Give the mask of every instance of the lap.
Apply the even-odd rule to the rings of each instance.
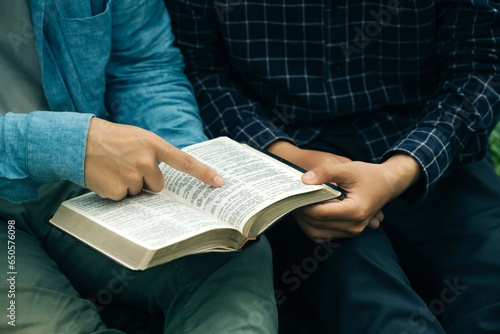
[[[491,159],[487,158],[477,163],[459,167],[443,180],[423,203],[410,207],[406,207],[400,203],[392,203],[385,208],[386,219],[384,223],[399,234],[416,250],[413,260],[417,260],[419,255],[429,266],[429,274],[434,275],[436,284],[434,294],[429,294],[429,305],[436,314],[440,315],[445,329],[450,326],[449,333],[458,326],[451,326],[456,322],[463,328],[472,321],[474,312],[483,313],[481,323],[474,326],[487,326],[483,328],[474,327],[475,332],[488,332],[488,322],[498,325],[500,310],[500,286],[497,281],[500,276],[500,258],[491,254],[500,254],[500,178],[495,173]],[[459,323],[456,319],[465,319]]]
[[[295,278],[296,285],[288,284],[288,288],[300,285],[300,289],[316,306],[326,328],[331,331],[346,332],[358,328],[360,332],[387,332],[388,328],[396,332],[426,331],[426,333],[442,333],[446,328],[448,333],[494,332],[499,330],[500,298],[500,287],[497,283],[500,272],[500,257],[491,255],[500,253],[500,180],[493,170],[491,159],[487,158],[477,163],[458,167],[438,184],[430,196],[418,205],[409,207],[404,203],[396,201],[383,208],[385,219],[380,230],[374,231],[367,230],[354,239],[336,240],[337,247],[327,259],[317,262],[317,266],[309,265],[310,272],[304,272],[297,264],[311,263],[316,245],[308,240],[298,231],[294,240],[288,243],[276,236],[287,232],[270,233],[270,239],[281,267],[277,279],[278,284],[293,282],[290,277]],[[350,152],[354,157],[364,161],[366,155],[357,139],[342,133],[340,137],[331,133],[307,148],[340,153]],[[425,300],[415,292],[413,284],[424,277]],[[343,142],[340,149],[335,147],[335,142]],[[285,273],[295,272],[295,277]],[[386,319],[385,323],[380,323],[380,319]]]
[[[51,259],[47,255],[41,247],[40,243],[30,235],[21,230],[15,230],[15,263],[11,269],[6,266],[2,269],[11,273],[6,275],[10,280],[2,279],[0,283],[0,297],[3,306],[14,302],[15,309],[11,312],[15,317],[11,319],[16,327],[9,325],[5,320],[0,323],[1,331],[19,333],[118,333],[118,331],[107,330],[92,302],[81,298],[69,280],[61,273],[57,264]],[[7,245],[6,234],[0,233],[0,245]],[[7,231],[7,224],[1,222],[0,229]],[[7,258],[6,248],[2,247],[2,257]]]
[[[58,263],[65,274],[82,294],[94,302],[99,310],[115,306],[125,306],[141,310],[153,315],[165,318],[165,333],[176,333],[182,328],[184,333],[233,333],[245,327],[249,332],[272,333],[277,331],[277,313],[273,294],[271,252],[267,239],[263,238],[243,251],[234,253],[211,253],[188,256],[144,271],[133,271],[123,267],[57,230],[53,230],[46,242],[47,251]],[[76,266],[74,259],[78,259]]]
[[[187,257],[144,271],[130,271],[71,237],[46,223],[61,201],[84,191],[72,185],[60,183],[58,191],[46,194],[42,188],[42,196],[37,200],[26,204],[6,206],[0,213],[0,220],[14,219],[19,228],[18,234],[23,241],[19,246],[20,254],[17,262],[23,267],[25,281],[22,285],[23,298],[30,300],[37,291],[40,298],[55,298],[60,302],[24,303],[29,314],[42,314],[46,312],[61,312],[61,322],[57,326],[67,326],[74,322],[80,323],[88,317],[96,320],[96,331],[102,324],[98,312],[114,304],[144,311],[151,315],[157,315],[165,319],[165,333],[178,333],[181,327],[185,333],[233,333],[241,330],[250,332],[269,333],[277,332],[277,313],[273,294],[271,254],[269,245],[265,237],[241,252],[201,254]],[[40,290],[38,285],[50,284],[52,291]],[[47,330],[46,332],[59,332],[56,330]],[[52,201],[46,195],[53,195]],[[38,318],[32,317],[35,324]],[[56,322],[52,316],[51,324]],[[87,309],[91,309],[93,313],[88,313]],[[82,330],[89,333],[93,330]]]

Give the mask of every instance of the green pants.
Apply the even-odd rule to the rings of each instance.
[[[39,199],[25,204],[14,204],[0,199],[0,310],[0,333],[123,333],[117,330],[109,329],[102,322],[99,312],[111,307],[118,306],[140,311],[165,319],[164,333],[277,333],[277,312],[273,294],[271,253],[267,240],[263,238],[243,251],[235,253],[210,253],[190,256],[144,271],[131,271],[49,225],[48,220],[62,201],[86,191],[69,183],[63,183],[42,187]]]

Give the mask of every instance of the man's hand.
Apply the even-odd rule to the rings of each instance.
[[[127,195],[137,195],[144,189],[156,192],[161,191],[165,185],[163,176],[158,166],[158,162],[164,162],[181,171],[189,174],[212,186],[218,187],[222,186],[224,182],[221,176],[215,171],[184,152],[176,148],[158,136],[146,130],[132,126],[116,124],[94,117],[90,123],[87,141],[85,160],[85,182],[87,187],[101,197],[119,201]]]
[[[383,215],[380,210],[386,203],[394,199],[416,182],[420,178],[421,170],[416,160],[405,154],[396,154],[382,164],[374,164],[359,162],[351,162],[343,164],[323,164],[303,175],[303,182],[307,184],[319,184],[327,182],[334,182],[347,191],[345,198],[306,207],[296,211],[295,217],[302,229],[310,238],[319,243],[336,238],[351,237],[358,235],[370,224],[372,228],[376,228],[377,222],[383,220]]]
[[[352,162],[349,158],[326,152],[303,149],[299,148],[287,141],[276,141],[267,147],[268,151],[289,161],[307,170],[313,169],[323,164],[327,165],[332,164],[338,164]],[[294,217],[308,236],[314,235],[309,227],[316,225],[319,220],[322,220],[325,214],[323,209],[324,203],[312,205],[293,212]],[[378,228],[380,223],[384,218],[382,211],[378,211],[368,223],[368,227],[374,229]]]

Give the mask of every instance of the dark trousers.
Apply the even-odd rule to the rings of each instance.
[[[385,219],[378,230],[366,230],[355,238],[333,240],[323,245],[317,245],[307,238],[290,216],[267,232],[273,248],[276,271],[277,303],[293,300],[311,304],[321,324],[328,333],[373,334],[440,333],[459,334],[500,333],[500,179],[494,170],[490,156],[479,162],[458,167],[442,180],[425,200],[409,207],[404,201],[396,200],[383,207]],[[361,141],[349,131],[332,129],[306,148],[342,154],[356,160],[368,160]]]

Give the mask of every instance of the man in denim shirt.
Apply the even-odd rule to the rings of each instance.
[[[269,235],[277,261],[276,279],[282,289],[290,291],[278,301],[301,294],[311,305],[328,333],[500,333],[500,181],[488,152],[488,135],[500,119],[500,2],[496,0],[310,0],[304,1],[166,0],[178,46],[184,54],[186,73],[192,82],[209,137],[225,135],[269,151],[309,170],[303,180],[308,183],[335,182],[347,190],[346,199],[299,209],[288,224],[281,222],[271,229]],[[317,243],[333,240],[326,244],[327,254]]]
[[[164,333],[235,333],[241,331],[259,333],[275,333],[277,327],[272,285],[271,257],[269,247],[265,239],[239,254],[207,254],[188,257],[142,272],[130,271],[47,224],[51,216],[63,200],[93,190],[102,197],[118,200],[127,195],[136,195],[143,189],[159,192],[165,184],[157,163],[163,161],[214,186],[222,186],[223,180],[216,172],[177,149],[206,139],[189,83],[183,73],[183,62],[179,51],[174,47],[169,18],[163,4],[158,1],[115,1],[1,0],[0,5],[0,154],[0,219],[3,272],[0,284],[0,302],[4,311],[0,332],[31,333],[116,333],[120,331],[106,329],[98,313],[112,304],[141,310],[145,313],[165,318]],[[15,226],[15,263],[7,267],[7,227]]]

